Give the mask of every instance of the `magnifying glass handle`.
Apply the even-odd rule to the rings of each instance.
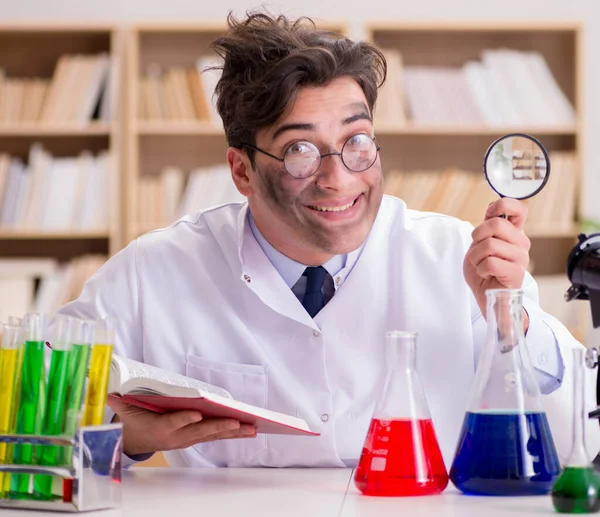
[[[498,217],[505,219],[506,219],[506,214],[502,214]],[[505,197],[504,195],[500,194],[499,196],[501,199]]]

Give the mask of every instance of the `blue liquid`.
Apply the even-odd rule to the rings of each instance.
[[[549,493],[560,472],[560,466],[545,413],[506,414],[498,413],[472,413],[466,412],[458,447],[449,477],[453,484],[460,490],[467,494],[478,495],[540,495]]]

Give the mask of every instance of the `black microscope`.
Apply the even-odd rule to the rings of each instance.
[[[567,274],[572,285],[564,295],[567,302],[575,299],[584,300],[589,300],[591,305],[593,328],[600,328],[600,232],[588,235],[582,234],[578,235],[578,242],[569,255],[567,262]],[[599,353],[597,347],[588,347],[586,354],[586,363],[589,368],[597,368]],[[596,403],[598,407],[589,413],[590,418],[600,418],[600,374],[597,374],[596,391]]]

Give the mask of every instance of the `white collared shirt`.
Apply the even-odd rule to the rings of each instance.
[[[286,283],[300,301],[302,300],[306,290],[307,280],[303,274],[307,266],[288,257],[272,246],[265,238],[257,227],[249,209],[248,211],[248,223],[253,235],[270,261]],[[363,242],[357,249],[347,254],[336,254],[322,265],[330,275],[325,280],[323,288],[325,303],[329,302],[335,292],[343,283],[352,270],[361,253],[365,243]]]

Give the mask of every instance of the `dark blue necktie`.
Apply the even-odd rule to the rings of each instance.
[[[307,267],[303,274],[307,279],[306,290],[301,303],[312,318],[324,307],[324,296],[322,290],[325,279],[328,274],[327,270],[321,266],[316,267]]]

